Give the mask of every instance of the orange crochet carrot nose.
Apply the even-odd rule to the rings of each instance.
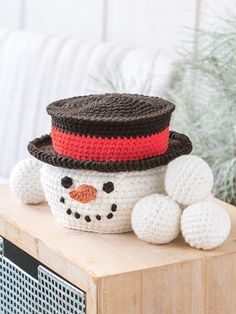
[[[91,201],[96,199],[96,195],[97,191],[93,186],[84,184],[79,187],[74,188],[70,190],[69,191],[69,196],[73,199],[82,203],[87,203]]]

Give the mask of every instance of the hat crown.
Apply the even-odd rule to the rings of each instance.
[[[96,122],[118,122],[120,123],[129,121],[130,122],[134,121],[139,122],[143,120],[157,119],[164,115],[169,115],[175,108],[174,104],[166,100],[156,97],[132,94],[122,94],[112,93],[114,94],[91,95],[75,97],[54,102],[48,105],[47,112],[54,118],[70,119],[73,120]]]

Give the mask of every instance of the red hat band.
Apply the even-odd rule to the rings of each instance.
[[[169,127],[167,127],[163,130],[157,133],[151,135],[131,137],[106,137],[76,134],[65,132],[53,126],[51,134],[52,142],[54,150],[60,155],[80,160],[100,161],[109,162],[118,162],[134,160],[138,160],[162,155],[168,150],[169,131]]]

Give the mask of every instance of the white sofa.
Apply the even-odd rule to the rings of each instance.
[[[50,119],[45,110],[47,104],[54,100],[82,94],[109,92],[136,92],[145,94],[162,95],[168,80],[171,63],[156,51],[151,51],[129,47],[119,47],[103,43],[96,43],[80,41],[75,38],[69,38],[37,34],[29,32],[4,29],[0,29],[0,145],[1,149],[0,160],[0,181],[7,180],[12,167],[19,160],[29,156],[27,150],[27,144],[29,140],[46,133],[50,131]]]

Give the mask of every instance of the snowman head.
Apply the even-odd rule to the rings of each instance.
[[[30,153],[45,164],[42,170],[42,181],[45,194],[54,215],[61,224],[68,227],[83,230],[101,232],[123,232],[131,230],[130,217],[132,208],[139,199],[149,194],[162,192],[163,179],[159,177],[163,172],[163,167],[171,160],[181,155],[190,153],[192,148],[190,140],[185,135],[174,132],[169,132],[169,125],[171,114],[175,106],[170,102],[157,97],[150,97],[141,95],[121,94],[106,94],[102,95],[90,95],[61,100],[49,104],[47,110],[52,119],[52,127],[51,134],[37,138],[29,143],[28,148]]]
[[[117,233],[131,231],[131,212],[134,205],[139,199],[151,193],[163,193],[164,187],[164,179],[165,167],[159,167],[142,171],[130,172],[108,173],[86,170],[65,169],[44,164],[41,170],[41,180],[45,195],[54,215],[59,223],[70,228],[86,231],[90,231],[106,233]]]

